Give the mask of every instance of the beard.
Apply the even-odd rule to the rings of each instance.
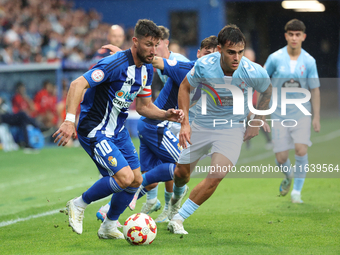
[[[153,58],[151,58],[151,60],[146,59],[149,57],[153,57],[153,55],[146,56],[141,54],[137,49],[137,55],[140,60],[144,63],[150,64],[151,62],[152,64]]]

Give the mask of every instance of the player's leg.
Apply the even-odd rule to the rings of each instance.
[[[289,150],[294,148],[293,140],[290,133],[290,129],[286,127],[281,126],[275,126],[272,130],[273,151],[274,151],[276,157],[275,161],[276,165],[280,167],[282,172],[285,174],[285,178],[281,181],[279,189],[281,196],[285,196],[289,192],[292,181],[293,175],[292,166],[289,157]]]
[[[114,194],[111,199],[111,205],[106,218],[102,224],[98,232],[98,236],[101,238],[123,238],[122,234],[117,229],[112,227],[117,225],[117,221],[119,217],[124,211],[129,204],[131,200],[132,200],[142,181],[142,178],[140,170],[140,166],[136,150],[126,129],[124,129],[115,139],[114,137],[115,143],[133,171],[130,172],[133,174],[133,181],[122,192]]]
[[[82,232],[82,222],[85,208],[92,202],[103,198],[115,193],[119,193],[129,186],[134,181],[134,176],[127,162],[117,147],[111,139],[104,137],[98,138],[95,140],[91,140],[86,137],[79,136],[79,140],[84,149],[91,157],[97,166],[103,178],[100,179],[95,183],[81,196],[71,200],[67,204],[67,208],[69,215],[69,221],[70,225],[76,233],[81,234]]]
[[[304,203],[301,199],[301,191],[304,184],[305,179],[306,175],[305,166],[308,165],[308,156],[307,152],[308,150],[308,146],[311,146],[312,144],[310,140],[311,130],[311,117],[305,117],[298,120],[298,123],[296,127],[291,128],[291,134],[293,138],[295,146],[295,159],[296,159],[295,163],[294,182],[293,189],[291,193],[291,199],[293,203]]]
[[[184,230],[183,224],[184,220],[194,213],[199,207],[202,204],[213,194],[216,189],[218,185],[228,172],[226,171],[213,171],[215,172],[210,172],[208,176],[195,187],[191,192],[188,199],[187,199],[179,210],[177,214],[174,215],[169,223],[168,228],[172,233],[177,234],[188,234],[188,232]],[[219,153],[213,153],[211,166],[214,166],[216,170],[218,166],[226,166],[225,170],[226,169],[230,169],[233,165],[229,159],[223,155]]]
[[[185,202],[177,214],[174,215],[169,223],[168,228],[172,233],[179,234],[187,234],[183,226],[183,221],[196,211],[199,206],[203,203],[213,194],[221,180],[222,180],[231,168],[236,164],[239,157],[243,141],[245,129],[243,127],[227,130],[217,130],[210,136],[206,137],[207,141],[212,141],[212,147],[211,149],[212,157],[211,167],[215,170],[210,172],[208,176],[194,188],[189,197]],[[184,180],[188,177],[184,175]]]

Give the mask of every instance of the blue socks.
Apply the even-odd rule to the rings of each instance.
[[[127,187],[126,189],[119,193],[114,194],[111,199],[111,205],[109,210],[107,214],[107,217],[111,220],[118,220],[119,216],[122,214],[133,198],[138,188],[131,187]]]
[[[164,163],[157,166],[151,170],[143,174],[143,181],[142,185],[145,187],[153,183],[171,181],[169,180],[173,180],[175,165],[176,164],[170,163]]]
[[[117,184],[117,183],[114,178],[113,178],[109,176],[105,176],[92,185],[88,190],[83,193],[82,197],[85,203],[89,204],[94,201],[104,198],[112,194],[113,193],[118,193],[124,190]]]
[[[296,170],[294,178],[294,185],[293,189],[292,194],[297,193],[295,194],[300,194],[306,177],[305,165],[308,164],[308,154],[307,154],[303,156],[299,156],[295,155],[296,163],[295,162],[296,168]]]
[[[199,207],[199,205],[198,205],[188,198],[185,202],[180,209],[178,213],[185,219],[186,219],[196,211]]]
[[[286,162],[282,164],[281,164],[276,160],[278,159],[275,159],[276,165],[280,167],[282,166],[282,171],[285,175],[287,179],[291,174],[291,163],[289,159],[289,157]]]

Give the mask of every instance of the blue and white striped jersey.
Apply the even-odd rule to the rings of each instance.
[[[90,70],[83,75],[88,82],[90,87],[86,92],[83,100],[81,104],[81,111],[77,130],[80,135],[92,138],[99,134],[111,137],[118,133],[123,129],[124,123],[128,115],[128,108],[136,97],[151,97],[151,84],[153,76],[153,68],[151,64],[144,64],[138,68],[135,64],[130,49],[125,51],[120,51],[115,54],[102,59]]]

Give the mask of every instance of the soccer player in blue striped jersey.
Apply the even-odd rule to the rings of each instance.
[[[285,196],[289,191],[293,176],[294,180],[293,189],[291,193],[291,201],[294,203],[302,203],[301,196],[301,192],[304,182],[306,174],[305,167],[308,163],[308,156],[307,152],[308,148],[312,144],[310,140],[311,130],[311,123],[315,132],[320,132],[320,93],[319,89],[320,85],[318,75],[315,59],[302,48],[302,43],[306,37],[305,31],[306,27],[302,21],[295,19],[288,21],[285,27],[285,38],[288,45],[280,49],[269,56],[265,64],[265,68],[272,79],[273,87],[278,87],[278,107],[270,118],[279,120],[290,119],[295,121],[286,122],[287,126],[294,126],[296,120],[297,124],[295,127],[284,127],[276,124],[272,129],[273,150],[276,156],[276,164],[283,167],[286,178],[282,181],[279,189],[282,196]],[[311,101],[302,105],[309,111],[313,110],[313,119],[309,116],[305,116],[296,105],[288,104],[287,107],[286,115],[281,115],[281,89],[286,87],[295,88],[303,88],[311,90]],[[295,170],[294,175],[291,170],[291,164],[288,156],[290,149],[295,149]],[[294,92],[287,93],[287,98],[291,99],[295,99],[303,97],[302,93]]]
[[[164,120],[179,121],[183,118],[183,111],[171,109],[167,111],[161,110],[151,102],[151,91],[150,87],[153,74],[152,62],[161,34],[159,29],[151,20],[139,20],[136,25],[131,49],[121,52],[103,59],[89,71],[71,83],[66,102],[67,108],[67,117],[53,136],[58,145],[65,145],[71,137],[76,135],[74,126],[76,109],[81,99],[83,91],[87,88],[81,106],[81,111],[77,129],[79,141],[96,165],[103,177],[95,183],[79,197],[71,200],[67,203],[67,207],[69,218],[69,223],[75,233],[82,234],[84,212],[87,205],[94,201],[104,198],[114,193],[111,200],[111,205],[106,218],[99,228],[98,233],[99,238],[108,239],[121,239],[125,237],[117,228],[117,220],[130,202],[142,181],[138,156],[124,123],[128,115],[128,108],[136,97],[136,109],[141,115],[151,118]]]

